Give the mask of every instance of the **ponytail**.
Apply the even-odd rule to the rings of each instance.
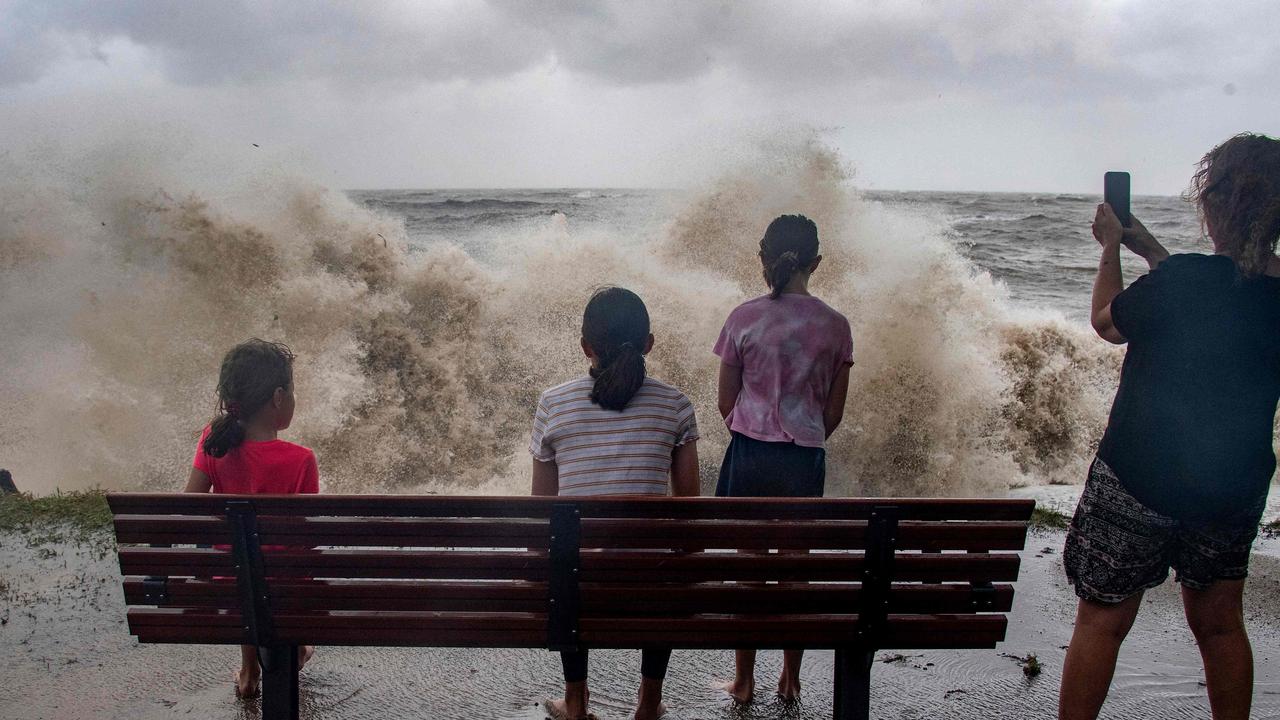
[[[607,361],[602,357],[599,368],[592,368],[591,375],[595,380],[590,396],[591,400],[605,409],[622,411],[643,385],[646,374],[645,356],[629,342],[625,342],[619,349],[615,356]]]
[[[800,263],[797,253],[793,251],[785,251],[767,268],[767,281],[771,290],[770,299],[776,299],[781,295],[782,291],[790,281],[791,277],[799,268]]]
[[[202,446],[205,453],[214,458],[222,457],[245,441],[246,435],[243,423],[253,417],[273,399],[277,388],[289,389],[292,384],[292,362],[295,355],[284,345],[254,338],[234,347],[224,358],[221,365],[217,390],[219,401],[219,413],[211,422]]]
[[[644,384],[646,373],[644,354],[650,333],[650,320],[643,301],[631,291],[616,287],[607,287],[597,291],[589,301],[583,316],[582,336],[598,361],[589,373],[595,381],[590,396],[591,401],[606,409],[622,411]]]
[[[218,458],[225,456],[228,451],[242,444],[245,439],[245,430],[236,418],[228,414],[221,414],[210,423],[208,435],[204,439],[203,448],[204,452],[211,457]]]
[[[782,215],[771,222],[760,242],[760,255],[764,268],[764,278],[770,289],[770,299],[778,299],[795,274],[803,268],[809,268],[818,257],[819,243],[816,225],[813,221],[802,215]]]

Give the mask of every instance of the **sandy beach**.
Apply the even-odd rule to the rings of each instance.
[[[257,718],[257,707],[235,701],[230,683],[237,652],[231,647],[138,645],[126,629],[119,574],[105,532],[79,538],[34,528],[0,533],[0,669],[11,691],[0,697],[0,719],[51,720],[70,718]],[[1061,530],[1036,529],[1028,539],[1006,642],[993,651],[881,652],[873,674],[873,718],[1053,718],[1064,649],[1070,635],[1075,600],[1060,568]],[[494,718],[529,720],[541,719],[540,700],[559,691],[559,658],[545,651],[357,648],[320,648],[302,683],[303,717],[328,720],[391,717],[431,719]],[[1143,611],[1121,653],[1115,684],[1103,718],[1206,718],[1208,710],[1197,649],[1184,622],[1175,584],[1168,583],[1148,594]],[[759,668],[757,702],[745,711],[733,708],[711,685],[733,667],[730,652],[676,651],[666,685],[670,719],[830,718],[832,653],[812,651],[805,660],[803,703],[787,708],[772,699],[769,687],[780,665],[780,652],[763,652]],[[1274,557],[1280,539],[1260,539],[1246,596],[1247,620],[1256,655],[1255,718],[1280,718],[1280,561]],[[638,653],[631,651],[594,651],[591,672],[593,708],[602,718],[626,718],[638,679]],[[1021,659],[1034,653],[1042,671],[1033,677],[1024,672]]]

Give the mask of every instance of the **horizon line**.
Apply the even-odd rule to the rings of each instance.
[[[536,191],[540,192],[559,191],[687,192],[699,190],[695,187],[616,186],[557,185],[501,186],[461,186],[416,186],[353,187],[339,188],[344,192],[388,192],[392,191],[465,192],[496,191],[504,192],[523,191]],[[1010,195],[1043,195],[1102,196],[1101,190],[1085,192],[1062,190],[1001,190],[907,189],[899,189],[855,186],[854,190],[866,193],[967,194]],[[1140,193],[1131,197],[1170,198],[1183,198],[1182,194]]]

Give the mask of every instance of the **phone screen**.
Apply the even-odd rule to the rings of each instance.
[[[1110,205],[1124,227],[1129,227],[1131,223],[1130,198],[1130,176],[1128,172],[1112,171],[1104,174],[1104,201]]]

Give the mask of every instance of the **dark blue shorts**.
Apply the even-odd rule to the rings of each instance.
[[[760,441],[738,433],[733,433],[724,457],[715,494],[720,497],[819,497],[823,495],[825,480],[825,449],[800,446],[793,443]]]

